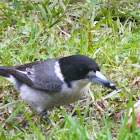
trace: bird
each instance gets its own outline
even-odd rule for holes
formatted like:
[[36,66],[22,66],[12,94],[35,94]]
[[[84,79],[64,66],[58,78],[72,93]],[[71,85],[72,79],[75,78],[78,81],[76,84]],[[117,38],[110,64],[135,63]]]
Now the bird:
[[47,112],[49,111],[47,110],[52,110],[53,108],[71,104],[72,103],[81,99],[88,91],[90,87],[91,83],[99,84],[111,89],[115,90],[117,88],[116,87],[113,82],[111,82],[102,74],[101,73],[98,64],[92,59],[84,55],[74,55],[63,57],[58,57],[50,59],[48,59],[44,61],[37,61],[18,66],[0,66],[0,76],[1,76],[13,83],[14,87],[18,92],[22,100],[26,102],[32,109],[36,111],[39,116],[43,119],[47,121],[49,120]]

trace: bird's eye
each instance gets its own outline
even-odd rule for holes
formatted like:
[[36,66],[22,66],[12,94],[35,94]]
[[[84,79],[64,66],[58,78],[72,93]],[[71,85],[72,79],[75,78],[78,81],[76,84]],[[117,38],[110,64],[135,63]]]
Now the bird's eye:
[[91,71],[87,74],[87,78],[90,78],[88,79],[95,77],[95,73],[92,71]]
[[87,75],[86,78],[91,79],[93,77],[91,75]]

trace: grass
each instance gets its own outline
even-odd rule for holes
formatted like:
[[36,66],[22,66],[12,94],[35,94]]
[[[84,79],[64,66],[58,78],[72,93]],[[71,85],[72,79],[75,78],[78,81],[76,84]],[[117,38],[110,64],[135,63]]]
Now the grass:
[[[96,60],[100,66],[102,73],[107,76],[110,80],[115,82],[119,92],[112,93],[112,91],[97,85],[91,85],[91,91],[86,100],[79,101],[67,107],[63,107],[61,110],[55,109],[49,112],[50,123],[45,122],[35,115],[32,115],[28,106],[20,101],[16,102],[15,101],[18,95],[11,84],[2,78],[0,80],[0,140],[6,140],[35,139],[43,140],[47,139],[54,140],[65,139],[72,140],[76,139],[81,140],[91,139],[106,140],[129,140],[133,139],[138,140],[140,136],[140,131],[136,127],[134,122],[132,131],[128,128],[126,126],[129,110],[138,99],[140,95],[139,88],[140,81],[136,80],[139,76],[140,49],[140,24],[140,10],[139,6],[140,4],[138,0],[107,1],[99,0],[71,0],[37,1],[33,0],[27,1],[14,0],[9,2],[0,1],[0,66],[20,65],[25,63],[57,57],[75,54],[81,54],[86,55]],[[133,111],[133,123],[134,121],[135,114]]]

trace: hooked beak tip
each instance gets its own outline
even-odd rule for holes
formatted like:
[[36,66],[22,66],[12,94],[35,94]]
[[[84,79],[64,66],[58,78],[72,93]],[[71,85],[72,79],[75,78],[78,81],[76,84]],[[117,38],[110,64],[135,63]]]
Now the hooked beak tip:
[[112,83],[111,82],[109,88],[116,90],[116,86]]
[[114,90],[116,90],[116,86],[114,85],[115,84],[109,81],[102,81],[102,85],[106,87],[110,88]]
[[115,90],[116,90],[116,86],[115,85],[113,86],[108,87],[112,89]]

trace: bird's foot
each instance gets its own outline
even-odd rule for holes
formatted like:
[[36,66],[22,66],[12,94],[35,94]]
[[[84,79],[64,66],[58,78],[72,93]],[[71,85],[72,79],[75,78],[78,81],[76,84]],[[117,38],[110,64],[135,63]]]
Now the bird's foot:
[[39,115],[42,119],[48,122],[50,121],[48,117],[47,110],[45,110],[41,112],[40,111]]

